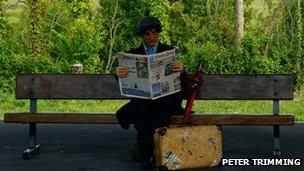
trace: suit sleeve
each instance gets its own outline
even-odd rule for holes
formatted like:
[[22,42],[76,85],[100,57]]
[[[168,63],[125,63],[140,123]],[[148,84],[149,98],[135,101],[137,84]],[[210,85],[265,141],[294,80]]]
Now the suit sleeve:
[[188,87],[187,83],[191,80],[190,79],[185,70],[185,69],[180,73],[181,85],[181,94],[183,98],[186,98],[188,93]]

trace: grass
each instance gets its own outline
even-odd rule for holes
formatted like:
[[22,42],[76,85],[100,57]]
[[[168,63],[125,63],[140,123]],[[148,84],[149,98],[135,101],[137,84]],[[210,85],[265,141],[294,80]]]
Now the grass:
[[[74,112],[113,112],[117,110],[117,109],[128,101],[125,100],[73,100],[38,100],[38,109],[36,109],[40,112]],[[19,100],[15,99],[14,94],[8,93],[0,93],[0,101],[1,105],[0,112],[0,118],[3,118],[3,113],[8,112],[24,112],[29,111],[29,104],[30,106],[29,100]]]
[[[108,112],[110,113],[114,112],[127,102],[126,100],[61,100],[38,100],[38,111],[43,112]],[[272,114],[272,105],[271,101],[196,101],[194,105],[194,109],[196,113],[204,113],[208,114],[212,113],[231,114],[239,113],[246,114]],[[29,110],[29,100],[16,100],[13,93],[6,93],[0,92],[0,101],[1,105],[0,112],[0,119],[3,119],[4,112],[10,112],[14,111],[19,112],[25,112]],[[291,101],[281,101],[280,105],[281,107],[281,114],[293,114],[297,121],[304,122],[304,93],[295,96],[295,99]]]

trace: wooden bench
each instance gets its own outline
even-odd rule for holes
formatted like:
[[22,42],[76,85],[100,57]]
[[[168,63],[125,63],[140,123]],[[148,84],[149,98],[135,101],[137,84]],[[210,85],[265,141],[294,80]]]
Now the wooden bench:
[[[87,124],[118,124],[117,120],[114,114],[97,113],[54,113],[46,112],[42,113],[37,110],[37,100],[50,99],[77,99],[81,100],[88,99],[128,99],[121,96],[119,90],[118,83],[114,75],[62,74],[21,74],[16,76],[16,99],[29,99],[30,103],[29,112],[9,113],[5,113],[4,120],[7,123],[29,123],[29,148],[23,152],[23,158],[28,159],[39,152],[40,147],[37,143],[36,136],[36,123],[64,123]],[[274,149],[273,154],[277,157],[281,155],[279,138],[280,130],[280,125],[294,125],[294,117],[291,115],[280,115],[280,109],[279,100],[293,100],[293,75],[203,75],[203,82],[199,94],[198,100],[269,100],[273,101],[273,113],[260,115],[236,114],[207,114],[195,115],[189,120],[190,124],[236,125],[269,125],[274,127]],[[172,117],[171,124],[179,124],[183,122],[183,116],[176,115]]]

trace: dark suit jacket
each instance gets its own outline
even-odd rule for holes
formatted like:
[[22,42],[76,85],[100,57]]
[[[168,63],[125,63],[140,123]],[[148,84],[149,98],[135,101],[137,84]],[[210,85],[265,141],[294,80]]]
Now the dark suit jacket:
[[[134,123],[134,127],[137,129],[142,129],[146,128],[151,130],[157,127],[165,126],[169,124],[169,120],[172,115],[177,114],[183,114],[183,109],[181,106],[185,88],[184,84],[186,83],[182,82],[182,92],[176,93],[154,100],[141,99],[135,98],[131,98],[130,102],[125,105],[116,112],[117,117],[120,124],[124,129],[128,129],[130,123]],[[172,49],[175,47],[169,46],[158,42],[157,53]],[[129,53],[140,54],[146,54],[143,45],[142,45],[138,47],[129,51]],[[181,80],[185,79],[187,73],[183,72],[181,74]]]

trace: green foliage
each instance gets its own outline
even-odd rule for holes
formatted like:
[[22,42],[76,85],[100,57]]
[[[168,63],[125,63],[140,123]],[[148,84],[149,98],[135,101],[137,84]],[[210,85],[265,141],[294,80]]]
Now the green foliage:
[[[0,34],[1,38],[4,33],[4,30],[7,24],[7,22],[5,18],[4,17],[4,10],[3,5],[4,7],[4,1],[1,1],[0,4]],[[1,40],[3,40],[2,38]]]
[[6,19],[4,15],[5,13],[4,6],[4,2],[6,2],[6,0],[0,2],[0,53],[8,50],[7,43],[6,41],[9,39],[10,30],[10,26],[9,28],[7,17]]
[[63,62],[58,61],[58,62],[54,61],[47,56],[42,56],[38,58],[30,57],[24,54],[6,55],[1,54],[0,57],[1,68],[0,71],[0,84],[1,90],[10,92],[14,90],[15,77],[17,74],[24,73],[62,73],[63,71],[67,72],[69,70],[69,66],[68,66]]
[[[0,38],[1,80],[0,85],[5,89],[12,89],[14,75],[18,73],[31,72],[56,72],[65,73],[70,72],[70,67],[78,61],[83,64],[85,73],[95,73],[108,72],[115,68],[113,61],[117,52],[126,51],[140,44],[141,40],[137,35],[136,25],[138,20],[148,13],[159,18],[163,24],[163,31],[161,35],[161,41],[171,45],[181,47],[181,59],[189,73],[193,71],[199,61],[203,61],[204,72],[216,74],[237,74],[295,73],[297,77],[298,89],[303,85],[304,75],[303,70],[304,66],[303,37],[303,21],[304,3],[300,0],[275,1],[271,0],[259,0],[259,5],[266,6],[258,9],[253,6],[256,1],[244,1],[245,19],[245,34],[238,49],[235,45],[235,1],[209,0],[204,1],[198,0],[136,0],[132,1],[121,0],[40,0],[39,11],[39,35],[41,50],[41,57],[34,59],[32,55],[31,18],[29,5],[17,5],[19,13],[8,13],[7,4],[11,1],[0,1]],[[11,21],[14,14],[15,21]]]
[[269,6],[269,10],[273,12],[263,18],[266,35],[263,36],[269,36],[265,52],[266,56],[277,63],[276,67],[281,71],[292,73],[294,73],[296,77],[297,89],[299,90],[303,86],[304,72],[303,68],[304,66],[303,59],[304,61],[303,40],[303,36],[304,36],[302,28],[303,26],[303,20],[302,16],[304,4],[301,0],[288,0],[284,1],[279,1],[276,6],[272,4]]
[[44,18],[45,22],[43,25],[43,37],[44,43],[46,48],[44,49],[45,53],[50,54],[53,58],[58,59],[63,59],[69,61],[78,61],[82,62],[88,59],[92,54],[97,54],[102,45],[99,22],[97,18],[92,16],[92,11],[90,10],[93,5],[92,0],[74,0],[68,3],[64,0],[57,1],[53,1],[52,5],[48,6],[45,13]]
[[93,55],[89,56],[84,62],[83,60],[83,64],[82,62],[84,70],[83,72],[86,73],[91,74],[102,73],[103,71],[102,72],[103,61],[101,61],[99,55]]

